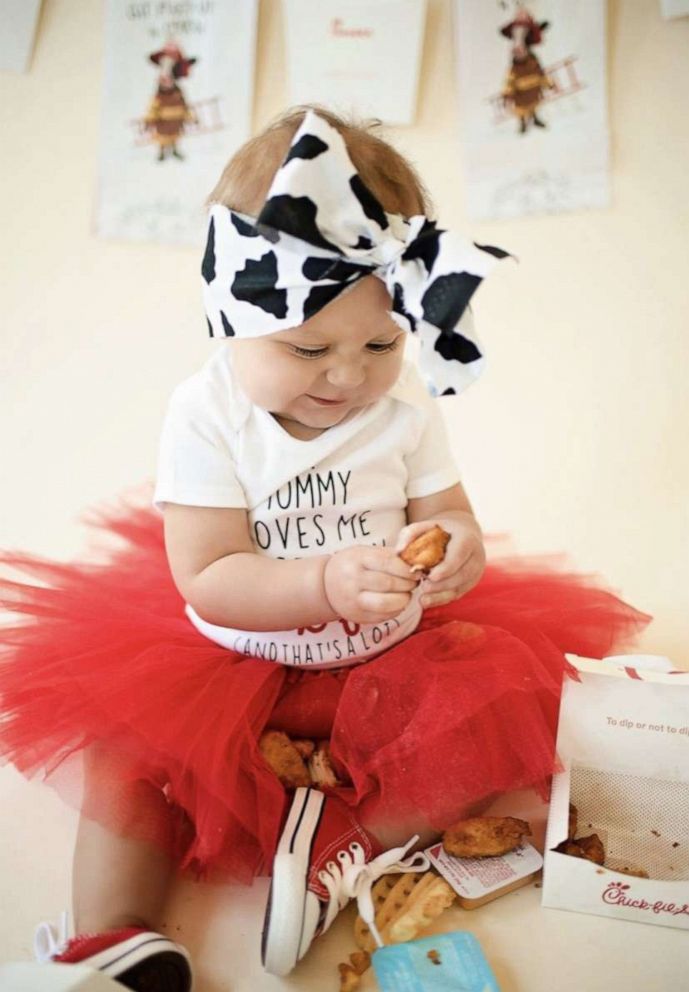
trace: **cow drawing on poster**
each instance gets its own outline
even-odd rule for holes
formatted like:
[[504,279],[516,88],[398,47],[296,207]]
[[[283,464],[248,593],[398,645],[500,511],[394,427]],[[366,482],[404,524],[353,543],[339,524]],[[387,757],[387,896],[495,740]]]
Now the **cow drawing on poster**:
[[178,81],[188,76],[191,68],[196,62],[197,58],[186,58],[177,44],[169,41],[161,50],[153,53],[149,57],[151,62],[159,67],[159,72],[157,88],[143,122],[146,130],[150,133],[158,147],[158,162],[171,155],[178,159],[184,158],[178,147],[178,141],[182,135],[187,124],[196,120],[194,110],[188,105]]
[[[586,84],[580,80],[577,70],[577,55],[571,54],[543,65],[533,50],[534,46],[543,44],[550,21],[536,20],[523,3],[516,2],[512,19],[498,28],[499,35],[510,40],[510,63],[501,91],[488,98],[493,109],[495,125],[500,125],[516,117],[518,124],[517,133],[522,135],[534,128],[545,129],[547,125],[540,111],[541,106],[572,96],[585,88]],[[499,0],[502,11],[508,7],[506,0]]]
[[511,63],[501,94],[505,107],[518,119],[519,133],[524,134],[532,125],[543,129],[547,124],[538,116],[537,111],[544,98],[544,89],[554,89],[555,85],[543,69],[539,60],[532,50],[534,45],[542,43],[544,33],[549,25],[547,21],[537,22],[525,8],[520,5],[511,21],[500,29],[501,34],[511,41]]
[[195,246],[203,236],[203,212],[199,208],[199,191],[206,188],[209,176],[220,172],[229,157],[250,135],[256,49],[255,42],[259,0],[104,0],[104,79],[100,134],[99,177],[94,228],[99,238]]
[[498,219],[608,205],[609,199],[609,147],[606,69],[606,5],[604,0],[455,0],[455,26],[458,49],[457,63],[467,188],[467,212],[477,219]]

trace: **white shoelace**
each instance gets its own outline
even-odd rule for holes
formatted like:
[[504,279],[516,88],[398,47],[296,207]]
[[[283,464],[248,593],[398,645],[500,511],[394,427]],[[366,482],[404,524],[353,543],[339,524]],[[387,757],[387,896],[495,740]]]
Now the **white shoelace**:
[[48,963],[57,955],[61,954],[65,949],[68,943],[69,915],[65,909],[60,915],[58,928],[45,921],[39,924],[35,931],[33,944],[34,956],[39,963]]
[[404,860],[404,856],[419,838],[415,835],[403,847],[393,848],[366,863],[363,847],[357,842],[350,843],[348,851],[339,851],[337,857],[339,864],[331,861],[318,873],[318,877],[328,891],[329,901],[321,932],[327,930],[339,912],[353,898],[357,899],[359,915],[369,928],[379,947],[384,946],[375,922],[375,913],[371,891],[373,885],[382,875],[429,870],[429,858],[421,851]]

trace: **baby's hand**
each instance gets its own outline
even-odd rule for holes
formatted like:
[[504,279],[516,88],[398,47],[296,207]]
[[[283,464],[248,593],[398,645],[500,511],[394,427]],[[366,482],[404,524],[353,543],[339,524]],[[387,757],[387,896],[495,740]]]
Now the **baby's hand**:
[[363,546],[355,546],[333,554],[326,564],[324,572],[324,585],[327,598],[331,606],[344,619],[360,623],[375,623],[395,617],[406,608],[420,579],[392,548]]
[[467,513],[460,518],[441,518],[409,524],[401,530],[394,551],[399,554],[415,539],[437,525],[450,535],[443,560],[430,570],[429,575],[423,579],[420,602],[424,608],[445,604],[463,595],[477,584],[485,568],[485,553],[480,528],[471,514]]

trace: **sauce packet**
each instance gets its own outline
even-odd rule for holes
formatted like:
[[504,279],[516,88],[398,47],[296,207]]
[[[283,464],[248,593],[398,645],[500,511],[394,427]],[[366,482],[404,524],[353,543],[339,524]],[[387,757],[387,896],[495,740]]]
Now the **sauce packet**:
[[485,958],[478,941],[472,934],[462,931],[454,931],[380,948],[373,953],[372,962],[378,984],[381,992],[500,992],[496,979]]
[[542,869],[543,857],[531,844],[526,842],[505,855],[496,857],[458,858],[446,853],[441,844],[433,845],[425,851],[433,865],[458,894],[458,904],[465,909],[477,908],[532,881]]

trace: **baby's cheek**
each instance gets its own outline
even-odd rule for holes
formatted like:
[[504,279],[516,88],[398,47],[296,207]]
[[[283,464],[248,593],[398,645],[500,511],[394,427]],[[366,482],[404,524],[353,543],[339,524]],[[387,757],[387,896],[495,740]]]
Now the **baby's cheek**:
[[401,372],[404,354],[404,349],[399,343],[396,350],[392,354],[386,364],[385,371],[381,370],[381,378],[385,384],[385,391],[393,387],[397,381]]
[[275,366],[262,372],[262,392],[264,396],[270,396],[274,402],[284,407],[291,402],[307,393],[314,391],[312,387],[312,377],[305,374],[288,366]]

